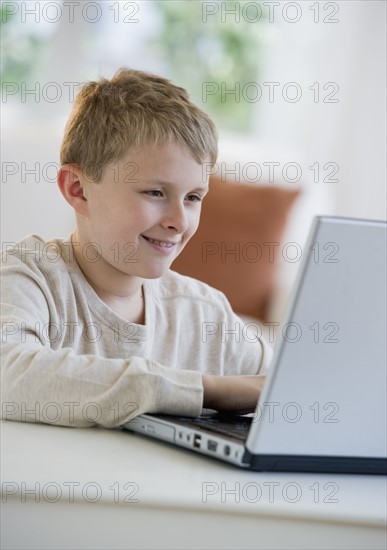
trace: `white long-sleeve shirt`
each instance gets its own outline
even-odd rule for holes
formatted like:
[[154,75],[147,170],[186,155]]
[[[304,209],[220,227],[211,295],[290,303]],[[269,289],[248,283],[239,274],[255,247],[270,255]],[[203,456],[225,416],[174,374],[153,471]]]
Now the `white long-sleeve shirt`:
[[30,236],[7,247],[1,258],[2,289],[1,296],[2,347],[1,376],[2,419],[41,422],[77,427],[85,427],[97,424],[107,427],[119,426],[135,416],[145,412],[195,416],[200,414],[203,403],[203,390],[201,374],[230,375],[265,373],[273,351],[256,333],[248,331],[241,320],[235,315],[223,294],[203,283],[169,270],[162,278],[145,280],[143,287],[145,302],[145,325],[130,323],[118,315],[100,299],[84,276],[76,261],[70,238],[46,242],[36,236]]

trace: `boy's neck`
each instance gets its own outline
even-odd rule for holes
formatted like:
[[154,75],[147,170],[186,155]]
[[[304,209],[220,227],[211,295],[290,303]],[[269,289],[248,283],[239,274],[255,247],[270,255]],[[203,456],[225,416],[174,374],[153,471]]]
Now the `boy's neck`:
[[[88,282],[92,287],[98,296],[116,313],[130,322],[144,324],[145,316],[145,306],[142,285],[143,281],[140,277],[130,276],[119,271],[109,264],[102,258],[96,262],[91,262],[84,259],[82,252],[86,243],[81,242],[75,230],[71,237],[75,257],[79,266]],[[77,242],[77,247],[73,244]]]

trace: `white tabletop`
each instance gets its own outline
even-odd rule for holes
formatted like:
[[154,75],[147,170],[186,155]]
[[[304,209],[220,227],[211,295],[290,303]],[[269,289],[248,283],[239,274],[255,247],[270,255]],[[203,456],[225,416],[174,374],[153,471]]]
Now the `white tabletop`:
[[78,429],[44,425],[7,422],[1,424],[2,548],[170,548],[386,548],[386,476],[249,472],[168,444],[120,430]]

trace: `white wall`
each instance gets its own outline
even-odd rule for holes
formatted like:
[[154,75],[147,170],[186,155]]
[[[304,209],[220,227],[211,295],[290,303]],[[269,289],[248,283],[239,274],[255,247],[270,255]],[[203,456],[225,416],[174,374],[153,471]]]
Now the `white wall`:
[[[303,95],[302,100],[293,104],[280,100],[260,108],[257,129],[261,141],[299,154],[306,164],[305,177],[310,178],[312,172],[306,168],[318,160],[321,164],[332,160],[339,165],[338,183],[322,183],[314,186],[313,193],[326,200],[317,208],[321,214],[326,207],[333,214],[348,216],[382,219],[386,216],[386,3],[382,1],[349,1],[329,3],[341,8],[335,16],[339,22],[332,24],[325,23],[315,24],[311,17],[310,2],[299,3],[303,8],[303,18],[293,25],[280,20],[277,37],[267,49],[265,79],[283,83],[295,81],[301,84]],[[334,81],[340,88],[335,95],[336,103],[313,102],[310,85],[319,81],[322,99],[333,87],[324,92],[322,84]],[[321,9],[321,16],[329,13]],[[322,7],[328,3],[320,2]]]

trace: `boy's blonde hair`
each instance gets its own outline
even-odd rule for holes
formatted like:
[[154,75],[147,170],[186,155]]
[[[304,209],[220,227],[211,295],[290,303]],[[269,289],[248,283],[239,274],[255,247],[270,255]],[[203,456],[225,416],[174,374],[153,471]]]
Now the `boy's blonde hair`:
[[60,154],[62,164],[77,164],[91,180],[98,182],[107,166],[121,158],[130,147],[140,147],[146,145],[158,147],[174,141],[185,147],[200,164],[207,161],[214,165],[217,155],[217,133],[214,125],[209,116],[192,103],[186,90],[173,84],[168,79],[144,72],[122,68],[110,80],[104,79],[86,84],[77,96],[73,110],[66,126]]

